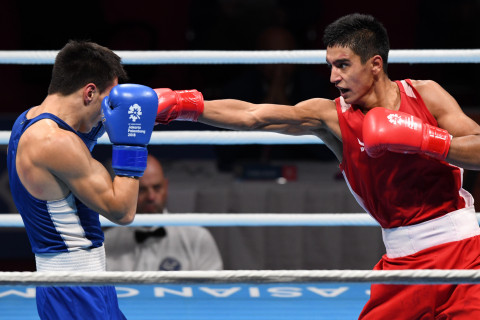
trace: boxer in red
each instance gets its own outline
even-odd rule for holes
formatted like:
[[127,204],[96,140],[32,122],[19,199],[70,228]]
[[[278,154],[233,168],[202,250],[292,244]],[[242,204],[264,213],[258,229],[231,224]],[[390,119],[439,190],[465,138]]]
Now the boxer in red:
[[[338,158],[343,175],[353,194],[362,207],[376,219],[382,228],[386,253],[375,267],[376,270],[417,269],[480,269],[480,232],[474,209],[472,196],[462,188],[463,168],[480,170],[480,126],[465,114],[452,96],[434,81],[407,80],[391,81],[387,73],[389,42],[384,26],[371,15],[351,14],[338,19],[325,29],[324,36],[327,63],[331,70],[330,80],[339,90],[341,96],[334,100],[315,98],[294,105],[254,104],[233,99],[204,101],[201,93],[195,90],[177,91],[158,89],[159,105],[156,122],[165,124],[172,120],[197,121],[224,128],[239,130],[263,130],[292,135],[314,135],[321,139]],[[386,285],[376,284],[371,286],[371,296],[359,317],[364,320],[393,319],[480,319],[480,285]]]

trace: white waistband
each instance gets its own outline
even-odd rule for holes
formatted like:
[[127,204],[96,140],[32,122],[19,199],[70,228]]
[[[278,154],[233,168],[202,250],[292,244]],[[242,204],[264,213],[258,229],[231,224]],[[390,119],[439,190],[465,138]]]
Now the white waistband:
[[382,229],[383,240],[386,248],[386,253],[389,258],[394,258],[401,257],[413,254],[427,248],[446,243],[466,239],[480,234],[480,230],[474,207],[473,206],[451,212],[441,217],[414,225],[400,227],[387,229]]
[[36,264],[36,268],[38,272],[45,271],[104,271],[106,270],[104,245],[97,248],[67,252],[43,254],[35,254]]

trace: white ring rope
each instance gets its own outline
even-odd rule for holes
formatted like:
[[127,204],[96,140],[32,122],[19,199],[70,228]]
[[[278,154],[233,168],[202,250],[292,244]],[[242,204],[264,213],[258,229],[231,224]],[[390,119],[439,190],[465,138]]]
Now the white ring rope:
[[[154,131],[149,144],[162,145],[231,145],[254,144],[269,144],[273,145],[278,144],[324,144],[321,139],[313,135],[299,136],[293,136],[271,132],[245,131],[205,131]],[[107,135],[103,135],[98,141],[98,143],[105,144],[111,144]]]
[[[121,57],[124,64],[130,64],[134,65],[145,64],[254,64],[280,63],[307,64],[325,64],[326,50],[290,50],[252,51],[221,51],[203,50],[181,51],[137,51],[117,50],[116,53]],[[403,49],[399,50],[390,50],[389,63],[480,63],[480,49],[417,49],[413,50]],[[2,50],[0,54],[0,64],[53,64],[58,50]]]
[[[177,226],[198,225],[215,227],[222,226],[378,226],[378,223],[368,214],[355,213],[343,214],[326,213],[318,214],[279,213],[264,214],[258,213],[240,214],[232,213],[228,214],[198,213],[181,213],[177,214],[136,214],[135,219],[129,226]],[[24,227],[23,221],[18,213],[11,213],[7,214],[0,214],[0,227]],[[102,226],[119,226],[101,216],[100,221]]]
[[[264,132],[252,131],[248,132],[242,131],[207,131],[153,131],[149,145],[233,145],[256,144],[268,144],[272,145],[285,144],[324,144],[321,139],[313,135],[303,136],[293,136],[270,132]],[[11,133],[10,131],[0,131],[0,144],[8,144]],[[97,140],[99,144],[110,144],[109,136],[105,134]]]
[[108,284],[115,285],[134,284],[211,283],[294,283],[330,282],[374,283],[397,284],[456,284],[461,283],[476,284],[480,283],[480,270],[440,270],[434,269],[412,270],[407,270],[279,270],[253,270],[189,271],[110,271],[93,273],[89,272],[66,272],[62,271],[42,272],[0,272],[0,285],[50,285],[63,286],[86,285],[104,285]]
[[[311,214],[289,213],[272,213],[268,214],[256,213],[242,214],[230,213],[224,214],[202,213],[180,213],[178,214],[136,214],[135,219],[129,226],[178,226],[197,225],[214,227],[225,226],[313,226],[317,227],[324,226],[379,226],[377,222],[368,214],[362,213],[323,213]],[[0,215],[0,227],[24,227],[23,221],[18,213],[5,213]],[[105,227],[118,225],[101,216],[100,219],[101,225]],[[477,220],[480,220],[480,213],[477,213]]]

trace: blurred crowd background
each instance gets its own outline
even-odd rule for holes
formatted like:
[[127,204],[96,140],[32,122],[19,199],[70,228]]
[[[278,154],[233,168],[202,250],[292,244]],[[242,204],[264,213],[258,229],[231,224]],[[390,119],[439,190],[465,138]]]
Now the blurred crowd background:
[[[423,0],[399,2],[373,1],[241,0],[212,0],[140,1],[108,0],[74,3],[67,1],[32,2],[3,0],[0,12],[0,50],[59,50],[70,39],[91,40],[115,50],[311,50],[325,49],[322,44],[323,28],[340,16],[355,12],[371,14],[381,21],[388,30],[392,49],[480,49],[480,0]],[[270,146],[266,145],[238,146],[150,146],[149,150],[162,160],[170,180],[169,211],[173,213],[192,212],[227,213],[362,212],[351,196],[339,172],[333,154],[323,145]],[[227,269],[284,269],[339,268],[370,269],[384,251],[379,228],[296,228],[210,228],[218,243]],[[312,97],[336,98],[337,92],[329,82],[329,71],[325,64],[299,65],[126,65],[131,82],[144,84],[155,88],[196,89],[204,94],[205,99],[236,98],[253,102],[267,102],[293,104]],[[391,64],[388,71],[391,79],[431,79],[437,81],[455,97],[466,113],[478,120],[480,113],[480,106],[477,100],[480,85],[479,66],[475,64]],[[46,95],[52,65],[0,65],[1,99],[0,130],[10,130],[14,120],[22,111],[41,102]],[[0,252],[0,270],[32,270],[32,259],[25,234],[16,229],[2,228],[0,232],[0,240],[17,244]],[[17,212],[10,199],[5,161],[0,161],[0,213]],[[218,130],[198,123],[175,122],[167,126],[157,126],[154,130]],[[480,201],[477,173],[466,171],[464,185]],[[100,146],[94,151],[99,160],[108,161],[110,146]]]

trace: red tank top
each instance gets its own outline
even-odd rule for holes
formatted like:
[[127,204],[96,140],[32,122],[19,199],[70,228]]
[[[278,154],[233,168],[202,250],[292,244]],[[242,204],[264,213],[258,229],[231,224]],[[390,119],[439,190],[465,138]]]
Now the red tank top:
[[[353,105],[346,104],[342,97],[335,99],[343,143],[343,157],[340,167],[349,187],[361,206],[376,219],[383,228],[390,228],[415,224],[442,216],[450,212],[467,207],[473,206],[473,197],[462,188],[463,169],[428,157],[424,155],[387,152],[379,158],[371,158],[364,152],[362,129],[364,115],[361,110]],[[409,80],[396,81],[400,90],[401,98],[400,111],[413,115],[434,126],[438,126],[437,122],[428,110],[419,94]]]

